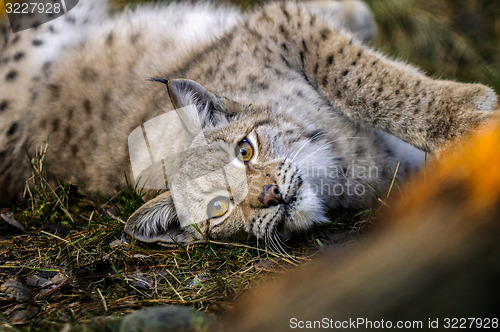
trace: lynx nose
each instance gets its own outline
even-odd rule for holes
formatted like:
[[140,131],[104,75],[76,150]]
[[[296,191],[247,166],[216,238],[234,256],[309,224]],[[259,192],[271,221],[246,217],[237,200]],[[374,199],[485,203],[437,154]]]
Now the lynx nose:
[[278,205],[282,200],[282,196],[280,191],[277,185],[266,185],[265,184],[263,193],[260,199],[264,206],[266,207]]

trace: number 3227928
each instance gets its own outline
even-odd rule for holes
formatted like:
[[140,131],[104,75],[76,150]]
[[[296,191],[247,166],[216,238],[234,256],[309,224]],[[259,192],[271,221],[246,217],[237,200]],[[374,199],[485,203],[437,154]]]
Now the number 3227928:
[[59,14],[62,10],[60,3],[50,3],[38,2],[28,3],[5,3],[6,9],[6,14],[27,14],[31,13],[46,14],[52,14],[50,13]]
[[485,329],[491,328],[495,328],[495,329],[499,327],[499,318],[444,318],[444,328],[459,329],[464,329],[487,328]]

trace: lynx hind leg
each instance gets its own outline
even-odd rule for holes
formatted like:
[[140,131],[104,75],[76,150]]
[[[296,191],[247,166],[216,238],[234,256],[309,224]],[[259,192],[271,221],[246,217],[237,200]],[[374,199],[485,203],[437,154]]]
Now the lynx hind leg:
[[373,14],[369,7],[365,2],[358,0],[350,0],[346,1],[334,0],[315,0],[305,2],[314,13],[322,16],[325,21],[337,28],[345,29],[354,35],[360,41],[367,43],[373,40],[377,31],[377,28]]

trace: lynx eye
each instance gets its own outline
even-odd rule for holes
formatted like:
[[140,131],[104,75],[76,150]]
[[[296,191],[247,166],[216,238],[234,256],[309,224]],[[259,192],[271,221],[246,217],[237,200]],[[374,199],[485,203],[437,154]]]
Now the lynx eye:
[[226,197],[220,196],[218,196],[210,201],[207,207],[207,214],[210,219],[214,218],[218,218],[221,217],[226,214],[229,209],[230,201],[230,199]]
[[237,158],[244,162],[247,162],[253,158],[254,152],[252,144],[249,142],[247,138],[242,139],[237,145],[236,150],[236,154]]

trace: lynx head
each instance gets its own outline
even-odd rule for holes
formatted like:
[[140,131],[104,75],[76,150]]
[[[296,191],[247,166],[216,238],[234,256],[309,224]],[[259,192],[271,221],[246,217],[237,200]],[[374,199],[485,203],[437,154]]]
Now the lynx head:
[[[193,134],[191,142],[187,143],[188,147],[173,157],[165,158],[159,170],[173,169],[166,177],[168,191],[146,203],[129,218],[124,231],[142,241],[149,242],[186,243],[202,239],[243,240],[253,237],[264,240],[267,246],[278,250],[280,238],[293,231],[306,229],[316,222],[326,221],[322,198],[314,188],[322,180],[319,175],[307,171],[310,164],[329,166],[333,163],[328,144],[321,135],[268,106],[244,105],[209,92],[198,83],[187,80],[159,80],[167,84],[168,92],[175,108],[195,105],[197,120],[184,115],[184,127]],[[168,150],[175,149],[178,144],[165,142],[161,145]],[[200,126],[202,135],[197,135],[192,128]]]

